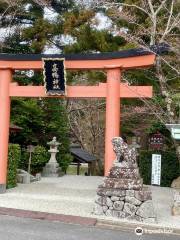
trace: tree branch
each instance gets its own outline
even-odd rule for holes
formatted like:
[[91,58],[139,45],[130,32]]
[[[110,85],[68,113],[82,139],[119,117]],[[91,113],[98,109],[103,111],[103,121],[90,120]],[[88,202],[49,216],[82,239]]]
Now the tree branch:
[[155,12],[155,15],[157,15],[162,8],[164,4],[165,4],[167,0],[166,0],[162,1],[162,2],[158,8]]
[[164,32],[162,37],[161,38],[160,42],[164,41],[164,39],[166,35],[167,34],[168,34],[169,27],[170,25],[173,12],[174,2],[174,0],[172,0],[170,12],[166,27],[165,31]]

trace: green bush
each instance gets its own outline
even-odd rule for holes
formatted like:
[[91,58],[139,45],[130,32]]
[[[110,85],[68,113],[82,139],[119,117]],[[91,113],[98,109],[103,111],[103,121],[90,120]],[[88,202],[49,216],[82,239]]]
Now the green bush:
[[[35,174],[42,171],[43,168],[50,158],[50,154],[46,148],[42,146],[36,146],[33,153],[32,152],[31,169],[31,173],[34,174]],[[57,159],[57,161],[60,165],[63,171],[66,172],[67,169],[72,160],[73,159],[71,155],[67,153],[63,154],[59,152],[56,157]],[[29,154],[27,151],[27,149],[23,149],[22,152],[21,162],[19,162],[19,168],[23,169],[27,171],[28,167],[29,158]]]
[[67,153],[65,154],[58,154],[57,156],[57,160],[59,164],[62,169],[63,172],[67,172],[66,171],[70,163],[72,162],[73,158],[71,155],[72,154]]
[[18,162],[20,161],[21,155],[21,150],[19,145],[17,144],[9,144],[8,159],[8,166],[7,183],[7,188],[12,188],[16,186],[17,184],[17,180],[16,175],[17,177],[17,172]]
[[[38,145],[39,146],[36,146],[33,153],[32,152],[31,169],[31,173],[34,174],[41,172],[42,172],[42,169],[48,161],[49,159],[49,155],[46,148]],[[22,153],[22,160],[19,166],[21,168],[27,171],[28,167],[29,158],[29,154],[25,148]]]
[[144,184],[146,184],[150,185],[151,183],[151,178],[152,158],[152,154],[160,154],[162,155],[161,170],[161,186],[166,187],[170,187],[173,179],[177,178],[180,174],[180,168],[178,160],[175,152],[166,151],[146,151],[142,150],[144,151],[140,151],[139,160],[139,166],[141,177],[143,178]]

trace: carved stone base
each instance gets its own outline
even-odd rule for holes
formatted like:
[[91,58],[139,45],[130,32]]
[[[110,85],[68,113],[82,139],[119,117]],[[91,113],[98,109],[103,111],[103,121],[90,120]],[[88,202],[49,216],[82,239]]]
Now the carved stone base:
[[64,175],[61,169],[62,168],[60,168],[58,163],[47,163],[45,167],[43,169],[42,176],[45,177],[59,177]]
[[143,180],[141,179],[128,179],[124,178],[124,179],[111,178],[107,178],[104,180],[104,184],[103,182],[102,187],[107,188],[119,189],[124,190],[128,190],[126,189],[133,190],[138,190],[142,189],[143,185]]
[[110,188],[108,189],[100,187],[99,187],[97,191],[97,196],[95,201],[94,214],[99,215],[104,215],[119,218],[125,218],[129,220],[134,220],[144,222],[148,222],[150,218],[152,223],[156,221],[156,215],[154,211],[154,207],[153,207],[151,191],[150,191],[146,188],[144,188],[140,190],[128,190],[114,189]]
[[98,215],[102,215],[109,216],[117,218],[124,218],[130,220],[134,220],[144,222],[156,222],[156,216],[153,205],[152,200],[152,196],[151,192],[147,187],[143,187],[143,181],[140,177],[138,168],[132,167],[121,168],[116,165],[112,167],[110,171],[109,176],[105,178],[102,184],[98,186],[97,192],[97,196],[95,201],[94,214]]
[[136,160],[136,153],[135,149],[129,148],[128,144],[124,142],[122,138],[117,137],[112,140],[114,150],[116,154],[117,158],[113,166],[110,170],[108,177],[105,178],[102,184],[98,186],[97,192],[97,196],[95,201],[94,214],[99,215],[104,215],[119,218],[125,218],[129,220],[133,220],[145,222],[151,222],[151,223],[156,221],[156,216],[153,205],[151,191],[147,188],[143,188],[143,181],[140,176],[139,171]]
[[136,166],[136,168],[129,168],[113,166],[111,169],[109,174],[109,178],[117,178],[121,179],[119,178],[130,179],[135,179],[139,178],[139,170]]

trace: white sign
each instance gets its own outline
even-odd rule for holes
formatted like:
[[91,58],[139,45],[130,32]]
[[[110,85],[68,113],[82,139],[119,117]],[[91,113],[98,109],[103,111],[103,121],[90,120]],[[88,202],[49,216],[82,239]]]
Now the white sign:
[[159,154],[152,154],[152,168],[151,183],[153,185],[160,185],[161,179],[161,155]]

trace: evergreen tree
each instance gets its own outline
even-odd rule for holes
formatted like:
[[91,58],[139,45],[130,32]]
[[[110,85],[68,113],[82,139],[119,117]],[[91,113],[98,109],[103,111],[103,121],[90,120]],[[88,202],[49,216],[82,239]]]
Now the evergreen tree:
[[[56,136],[58,141],[62,144],[60,146],[59,161],[64,171],[65,171],[69,163],[72,159],[69,153],[69,127],[65,104],[63,100],[53,99],[26,99],[16,98],[12,100],[11,117],[11,121],[23,128],[22,131],[17,134],[11,134],[10,139],[11,143],[19,143],[22,147],[26,148],[26,146],[30,144],[47,146],[47,142],[52,139],[53,136]],[[7,37],[1,46],[1,52],[10,53],[42,53],[46,44],[47,44],[49,37],[56,33],[56,29],[55,24],[49,22],[48,20],[44,19],[44,11],[43,7],[33,1],[22,1],[20,5],[17,6],[17,13],[12,20],[11,25],[16,27],[16,32],[12,31],[12,34]],[[21,85],[43,85],[42,73],[34,72],[34,75],[30,77],[27,71],[16,71],[13,79]],[[64,1],[60,3],[52,1],[53,8],[61,14],[73,5],[71,1]],[[2,18],[4,26],[8,26],[9,22],[8,16],[12,14],[13,10]],[[0,11],[1,15],[6,8],[7,4],[5,2]],[[28,3],[30,4],[27,11],[26,8]],[[24,28],[24,24],[28,25]]]

